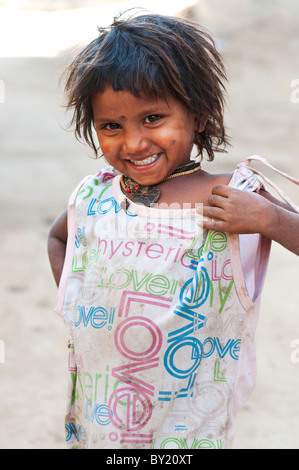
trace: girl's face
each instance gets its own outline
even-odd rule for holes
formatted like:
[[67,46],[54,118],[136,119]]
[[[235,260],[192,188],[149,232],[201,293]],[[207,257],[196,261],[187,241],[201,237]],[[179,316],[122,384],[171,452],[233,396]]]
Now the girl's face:
[[147,97],[137,98],[131,93],[127,91],[115,91],[110,87],[103,92],[95,94],[92,101],[95,128],[101,149],[107,161],[117,170],[143,185],[157,184],[169,175],[178,167],[190,161],[190,154],[193,146],[194,134],[197,127],[195,116],[188,112],[184,106],[171,96],[167,97],[167,102],[163,99],[152,99]]

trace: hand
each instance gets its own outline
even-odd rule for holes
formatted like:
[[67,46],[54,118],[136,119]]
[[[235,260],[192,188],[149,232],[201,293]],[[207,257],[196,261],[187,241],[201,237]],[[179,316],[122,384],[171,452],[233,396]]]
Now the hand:
[[263,190],[258,193],[250,192],[246,192],[227,186],[220,185],[213,188],[212,193],[208,200],[209,205],[203,207],[203,216],[211,218],[200,223],[204,229],[240,234],[246,234],[259,233],[280,244],[290,251],[299,256],[299,214],[290,206],[276,199],[269,193]]
[[272,208],[273,204],[264,197],[254,192],[245,192],[228,186],[220,185],[214,187],[211,195],[208,200],[209,205],[203,207],[203,216],[208,217],[213,220],[202,221],[204,229],[221,231],[240,234],[249,233],[264,233],[268,213]]

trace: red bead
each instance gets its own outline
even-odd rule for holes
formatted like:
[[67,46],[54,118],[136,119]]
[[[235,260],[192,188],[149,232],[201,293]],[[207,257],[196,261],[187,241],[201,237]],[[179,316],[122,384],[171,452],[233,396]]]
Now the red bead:
[[130,188],[126,188],[126,192],[130,193],[131,192]]
[[137,185],[133,188],[136,190],[140,189],[139,188],[139,186]]

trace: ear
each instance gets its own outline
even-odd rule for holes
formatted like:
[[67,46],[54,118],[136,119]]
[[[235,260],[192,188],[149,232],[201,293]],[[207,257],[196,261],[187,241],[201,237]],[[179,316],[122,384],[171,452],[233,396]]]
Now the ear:
[[195,118],[195,128],[196,132],[200,133],[201,132],[204,130],[209,117],[209,113],[207,110],[200,118],[196,117]]

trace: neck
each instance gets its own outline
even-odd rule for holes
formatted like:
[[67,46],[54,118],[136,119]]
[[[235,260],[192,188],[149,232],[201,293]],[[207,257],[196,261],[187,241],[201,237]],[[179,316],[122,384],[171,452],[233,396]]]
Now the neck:
[[[134,202],[148,206],[155,203],[159,200],[160,196],[160,189],[155,185],[144,186],[139,184],[127,176],[122,174],[121,180],[121,184],[123,192]],[[181,176],[193,173],[199,170],[201,166],[200,162],[191,161],[191,162],[177,168],[174,172],[160,182],[168,181],[167,180]]]

